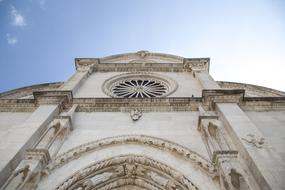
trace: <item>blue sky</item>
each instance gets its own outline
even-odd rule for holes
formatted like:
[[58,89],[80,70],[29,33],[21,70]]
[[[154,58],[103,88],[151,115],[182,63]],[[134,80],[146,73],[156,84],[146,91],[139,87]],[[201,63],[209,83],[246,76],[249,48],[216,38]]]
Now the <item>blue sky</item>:
[[156,0],[38,0],[0,0],[0,92],[33,84],[62,81],[66,80],[75,72],[74,63],[74,57],[100,57],[114,54],[144,50],[174,54],[186,57],[211,57],[211,63],[210,73],[217,80],[249,83],[273,88],[285,91],[285,0]]

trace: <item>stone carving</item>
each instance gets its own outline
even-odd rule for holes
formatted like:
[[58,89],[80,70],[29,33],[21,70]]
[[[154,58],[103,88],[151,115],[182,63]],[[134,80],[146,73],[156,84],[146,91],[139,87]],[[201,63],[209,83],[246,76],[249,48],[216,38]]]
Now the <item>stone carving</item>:
[[149,172],[147,175],[155,181],[160,185],[162,186],[166,186],[168,182],[168,179],[165,178],[161,176],[154,172]]
[[150,183],[149,182],[142,179],[120,179],[118,180],[110,183],[106,185],[101,188],[98,188],[98,190],[113,190],[111,189],[125,190],[124,186],[129,185],[137,186],[143,188],[143,189],[154,190],[160,190],[162,189],[154,184]]
[[[148,181],[153,186],[161,186],[162,183],[167,190],[174,190],[178,189],[189,190],[196,190],[198,189],[191,181],[181,174],[168,166],[152,159],[144,156],[128,155],[123,155],[107,159],[89,166],[81,170],[80,170],[60,184],[56,189],[61,190],[66,190],[71,187],[75,187],[81,184],[84,179],[89,176],[95,173],[95,182],[87,181],[85,187],[88,185],[95,189],[99,189],[96,185],[102,189],[110,189],[110,183],[108,183],[108,179],[112,179],[113,182],[117,179],[124,179],[131,183],[129,184],[134,184],[134,180],[140,179],[145,179],[141,177],[147,176],[150,177]],[[122,167],[120,166],[124,165],[125,171],[124,178],[120,177],[117,177],[110,172],[103,175],[102,173],[98,175],[96,173],[99,173],[103,170],[109,170],[117,166]],[[153,170],[160,173],[164,176],[167,176],[167,182],[162,181],[158,182],[155,180],[160,179],[154,174]],[[141,185],[146,185],[146,181],[140,181]],[[117,184],[113,184],[112,187],[114,188]],[[149,171],[147,175],[147,170]]]
[[144,59],[142,58],[147,58],[145,57],[149,55],[149,52],[144,50],[140,51],[139,50],[136,54],[141,58]]
[[30,166],[28,165],[24,166],[24,167],[14,171],[14,173],[12,175],[4,185],[2,188],[3,190],[16,189],[21,189],[23,187],[24,183],[28,178],[30,171]]
[[224,190],[249,190],[253,188],[250,188],[247,182],[241,173],[236,170],[235,168],[229,167],[224,167],[223,170],[223,175],[222,173],[220,177],[220,181],[221,189]]
[[41,160],[22,160],[18,166],[11,175],[1,189],[4,190],[35,190],[39,181],[41,176],[42,164]]
[[98,184],[103,182],[106,181],[111,178],[112,175],[113,177],[113,173],[107,172],[97,175],[93,176],[95,177],[90,178],[83,182],[83,186],[85,187],[85,190],[90,189],[94,186],[98,185]]
[[138,121],[142,115],[142,111],[137,109],[135,109],[131,111],[130,114],[131,117],[133,121]]
[[119,177],[126,175],[125,174],[125,170],[124,166],[116,166],[118,167],[114,167],[115,175]]
[[198,130],[203,134],[201,134],[206,146],[208,153],[212,160],[213,164],[216,164],[218,154],[225,154],[229,155],[232,154],[236,155],[237,151],[230,148],[229,144],[226,139],[225,135],[223,131],[223,125],[219,120],[205,117],[206,118],[202,118],[200,124],[199,122]]
[[117,75],[108,79],[103,83],[102,87],[102,91],[109,96],[116,98],[120,97],[131,98],[148,98],[161,97],[165,97],[169,95],[174,92],[177,88],[177,83],[172,79],[168,77],[157,74],[146,72],[136,72],[132,73],[126,73]]
[[54,124],[51,124],[47,130],[42,137],[40,141],[36,147],[36,148],[40,149],[44,149],[49,147],[56,136],[60,129],[60,122],[58,122]]
[[240,138],[243,140],[248,144],[254,147],[259,148],[263,148],[265,143],[265,139],[262,137],[258,137],[253,134],[249,134],[244,138]]
[[125,172],[127,177],[131,177],[135,178],[138,175],[144,176],[145,174],[145,169],[144,169],[141,167],[137,165],[130,164],[126,164],[128,165],[125,165]]
[[197,71],[195,72],[199,71],[204,70],[208,71],[208,66],[209,68],[208,61],[210,60],[204,59],[187,59],[185,58],[183,62],[183,68],[189,71]]
[[209,118],[205,117],[200,121],[198,128],[202,133],[202,137],[205,142],[206,147],[213,163],[217,168],[219,175],[220,185],[222,190],[246,190],[250,189],[248,183],[244,178],[242,174],[243,170],[239,162],[237,161],[238,153],[236,150],[231,149],[228,141],[227,141],[225,133],[222,122],[217,119]]
[[56,168],[61,166],[74,159],[76,159],[85,153],[95,151],[100,148],[101,149],[105,147],[118,145],[123,144],[137,144],[147,146],[151,146],[163,150],[168,151],[190,161],[195,164],[200,168],[208,173],[209,175],[214,176],[216,175],[215,167],[206,159],[197,153],[192,151],[185,147],[167,140],[162,139],[154,137],[143,135],[124,135],[122,136],[112,137],[92,142],[87,143],[74,148],[54,158],[52,162],[46,168],[49,172]]

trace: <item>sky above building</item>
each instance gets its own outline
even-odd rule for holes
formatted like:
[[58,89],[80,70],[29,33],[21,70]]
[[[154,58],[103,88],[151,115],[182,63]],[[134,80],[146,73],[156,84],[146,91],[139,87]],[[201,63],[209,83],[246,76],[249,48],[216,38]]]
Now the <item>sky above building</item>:
[[102,57],[114,54],[133,52],[141,50],[173,54],[185,57],[211,57],[210,73],[215,80],[239,82],[259,85],[285,91],[285,0],[219,0],[215,1],[207,0],[80,0],[0,0],[0,92],[35,84],[52,82],[65,81],[75,72],[74,63],[74,57]]

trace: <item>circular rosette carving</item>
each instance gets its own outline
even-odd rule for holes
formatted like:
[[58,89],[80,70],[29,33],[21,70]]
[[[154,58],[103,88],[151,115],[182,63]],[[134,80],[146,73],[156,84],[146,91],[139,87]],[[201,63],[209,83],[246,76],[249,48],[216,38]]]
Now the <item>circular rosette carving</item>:
[[177,83],[173,80],[167,77],[155,74],[147,73],[126,73],[128,74],[118,75],[109,79],[105,81],[102,88],[104,92],[108,95],[112,97],[119,98],[146,98],[163,97],[167,96],[175,91],[177,87]]

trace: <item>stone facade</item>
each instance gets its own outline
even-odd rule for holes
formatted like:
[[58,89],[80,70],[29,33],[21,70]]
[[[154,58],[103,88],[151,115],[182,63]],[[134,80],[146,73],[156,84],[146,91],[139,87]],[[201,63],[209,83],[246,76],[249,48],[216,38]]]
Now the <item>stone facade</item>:
[[128,189],[141,190],[149,189],[154,190],[252,190],[285,189],[285,93],[264,87],[246,84],[216,81],[209,75],[209,58],[185,58],[177,56],[144,51],[133,53],[123,54],[100,58],[75,58],[76,73],[66,82],[39,85],[22,88],[0,94],[0,168],[0,184],[2,190],[13,189],[25,190],[29,189],[86,190]]

